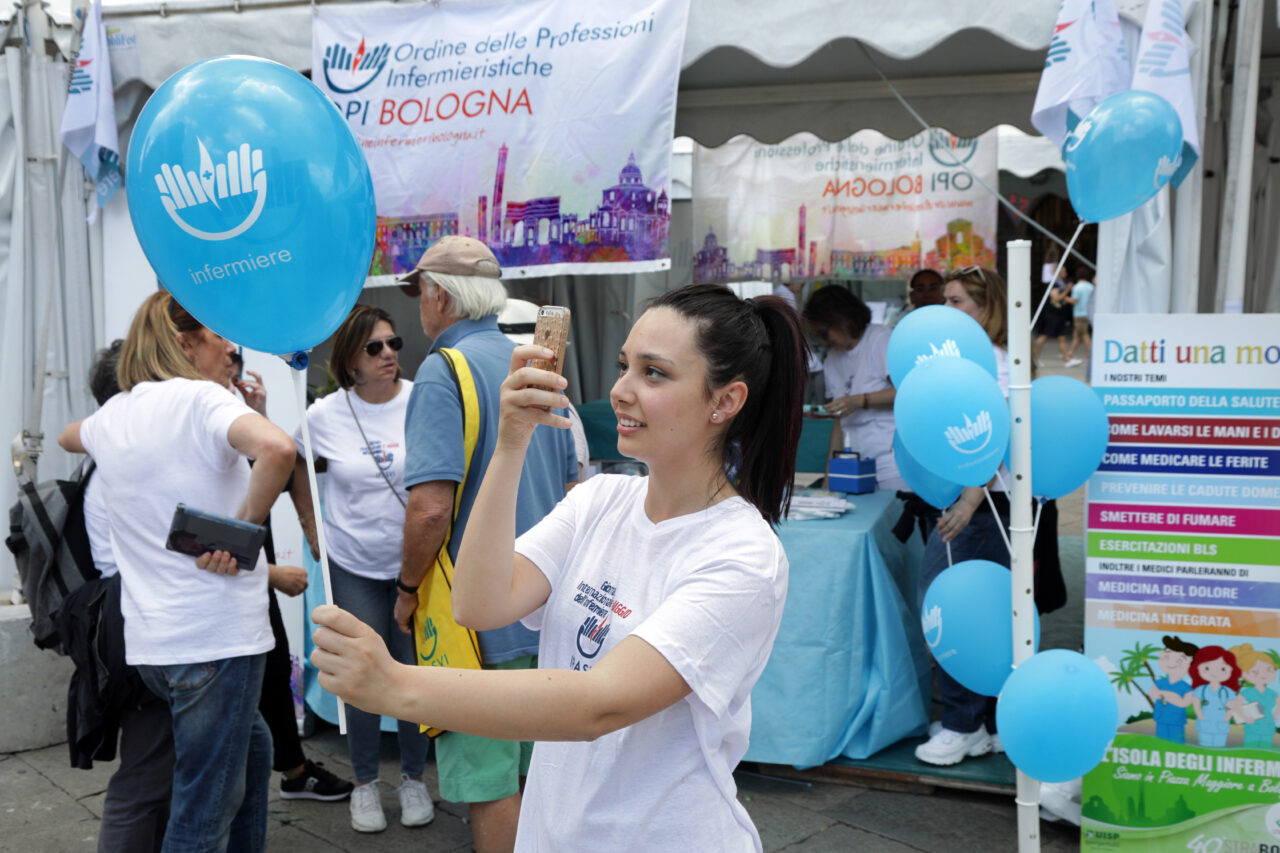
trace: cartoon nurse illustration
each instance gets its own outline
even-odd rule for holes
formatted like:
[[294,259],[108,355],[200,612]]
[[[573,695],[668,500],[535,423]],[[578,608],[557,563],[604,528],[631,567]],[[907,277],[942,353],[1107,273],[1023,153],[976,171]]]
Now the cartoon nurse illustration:
[[1276,668],[1271,658],[1265,653],[1254,650],[1250,644],[1242,644],[1231,649],[1238,665],[1243,671],[1243,676],[1249,685],[1240,689],[1240,695],[1243,699],[1242,712],[1238,717],[1243,723],[1244,738],[1243,745],[1247,747],[1274,748],[1274,736],[1280,720],[1280,694],[1276,687]]
[[1245,699],[1238,694],[1241,671],[1232,653],[1219,646],[1207,646],[1200,649],[1193,658],[1191,673],[1193,688],[1189,695],[1197,718],[1196,726],[1199,745],[1211,747],[1225,747],[1232,717],[1241,716]]
[[1158,655],[1157,663],[1164,676],[1155,680],[1154,686],[1148,693],[1153,703],[1153,716],[1156,726],[1156,736],[1174,743],[1184,743],[1187,718],[1185,710],[1189,703],[1188,694],[1193,690],[1189,677],[1193,657],[1199,649],[1196,645],[1183,641],[1179,637],[1166,635],[1162,639],[1165,647]]

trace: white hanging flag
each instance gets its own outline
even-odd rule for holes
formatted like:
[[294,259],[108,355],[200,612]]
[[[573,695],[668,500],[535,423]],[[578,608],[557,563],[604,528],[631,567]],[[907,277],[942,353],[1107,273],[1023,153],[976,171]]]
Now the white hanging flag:
[[114,96],[105,27],[101,17],[101,0],[94,0],[87,13],[80,50],[75,61],[60,130],[60,137],[64,145],[80,160],[88,174],[95,181],[97,203],[89,217],[90,222],[122,184],[117,127],[115,119]]
[[1112,0],[1062,0],[1053,38],[1050,44],[1031,117],[1032,124],[1060,148],[1075,124],[1100,102],[1111,95],[1128,89],[1131,75],[1118,17]]
[[1151,0],[1147,8],[1132,85],[1133,89],[1151,92],[1164,98],[1176,109],[1182,125],[1183,143],[1180,163],[1170,183],[1176,188],[1198,161],[1200,147],[1197,118],[1189,64],[1190,52],[1181,0]]

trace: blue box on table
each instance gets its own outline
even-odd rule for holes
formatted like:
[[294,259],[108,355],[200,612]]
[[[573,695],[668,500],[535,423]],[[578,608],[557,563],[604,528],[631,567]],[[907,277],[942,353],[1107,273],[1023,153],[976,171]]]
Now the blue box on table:
[[835,453],[829,462],[829,488],[834,491],[839,491],[852,494],[864,494],[876,491],[876,467],[874,459],[862,459],[857,452],[847,451]]

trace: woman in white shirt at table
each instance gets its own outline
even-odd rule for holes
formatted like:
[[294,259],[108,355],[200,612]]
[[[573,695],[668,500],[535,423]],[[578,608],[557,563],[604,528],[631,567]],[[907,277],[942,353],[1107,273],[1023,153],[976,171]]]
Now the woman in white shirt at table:
[[871,322],[871,311],[863,301],[841,285],[828,285],[817,290],[805,304],[803,318],[817,339],[829,348],[823,363],[825,384],[828,400],[824,408],[837,418],[832,427],[829,455],[847,448],[876,463],[876,484],[879,489],[904,490],[908,488],[899,473],[891,451],[895,426],[893,408],[896,391],[889,378],[887,351],[891,328]]
[[547,517],[517,540],[514,535],[516,488],[533,429],[569,426],[549,409],[563,405],[564,378],[524,365],[527,359],[552,355],[540,346],[517,347],[502,391],[499,436],[460,549],[452,601],[459,622],[475,629],[495,628],[519,619],[541,631],[539,670],[485,671],[395,666],[372,631],[343,611],[318,608],[315,662],[323,685],[362,707],[394,712],[451,730],[536,743],[519,821],[517,851],[647,850],[760,851],[760,838],[737,797],[731,772],[746,751],[750,724],[750,691],[763,670],[781,619],[788,577],[788,562],[772,527],[784,514],[798,445],[807,351],[795,312],[774,296],[742,301],[724,286],[694,285],[660,296],[636,323],[620,353],[619,377],[611,392],[622,453],[647,463],[650,476],[597,475],[576,488]]
[[[403,379],[397,356],[403,344],[390,315],[379,307],[357,304],[334,335],[328,366],[340,389],[314,402],[306,412],[314,456],[328,463],[323,488],[323,514],[334,603],[374,628],[399,662],[412,665],[416,660],[413,637],[401,631],[392,619],[401,564],[406,493],[404,486],[405,434],[404,421],[412,384]],[[356,786],[350,798],[351,826],[358,832],[378,832],[386,827],[378,786],[381,717],[350,706],[347,711],[347,740]],[[417,826],[431,822],[435,809],[422,779],[429,741],[416,722],[400,720],[397,727],[402,781],[398,789],[403,826]],[[306,462],[298,455],[291,493],[314,557],[319,555]],[[294,433],[300,455],[304,447],[300,426]]]

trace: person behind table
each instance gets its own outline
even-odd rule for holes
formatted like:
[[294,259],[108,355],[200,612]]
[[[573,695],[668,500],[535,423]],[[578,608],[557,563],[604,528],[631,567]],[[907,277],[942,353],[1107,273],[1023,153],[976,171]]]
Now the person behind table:
[[[405,546],[395,613],[402,630],[409,634],[418,599],[416,590],[431,568],[453,518],[448,551],[456,566],[459,548],[470,521],[479,516],[473,507],[498,437],[499,391],[508,371],[514,345],[498,328],[497,318],[507,299],[497,260],[485,244],[468,237],[445,236],[430,247],[405,279],[420,289],[420,318],[423,331],[434,340],[432,349],[418,370],[405,419],[407,447],[405,482],[410,491],[404,531]],[[475,736],[466,729],[447,725],[435,742],[441,796],[452,802],[468,803],[475,848],[479,853],[510,850],[514,842],[523,779],[527,773],[532,743]],[[514,533],[522,533],[551,511],[577,477],[577,462],[571,436],[563,430],[542,430],[532,438],[527,465],[512,490],[515,503]],[[530,669],[537,667],[538,634],[509,620],[478,632],[480,651],[485,668]],[[463,410],[458,388],[439,349],[448,347],[464,355],[476,387],[479,433],[468,470],[464,456]],[[465,471],[465,482],[455,511],[455,499]]]
[[292,469],[293,443],[288,435],[203,376],[227,371],[234,346],[196,320],[165,291],[158,291],[142,302],[121,350],[117,374],[122,391],[86,420],[68,425],[58,440],[65,450],[92,454],[105,489],[113,550],[121,576],[127,662],[137,667],[144,684],[169,705],[176,757],[165,849],[258,851],[264,849],[271,754],[270,734],[257,708],[266,654],[273,643],[267,612],[267,566],[261,553],[254,571],[239,572],[235,558],[221,550],[194,559],[164,547],[177,504],[257,523],[263,522]]
[[1095,286],[1092,281],[1093,272],[1086,268],[1082,268],[1070,293],[1063,301],[1072,307],[1073,336],[1065,367],[1073,367],[1083,363],[1083,359],[1077,358],[1076,353],[1078,346],[1083,345],[1083,352],[1087,357],[1091,351],[1091,304]]
[[932,305],[943,305],[945,301],[944,293],[945,283],[940,273],[931,268],[922,268],[913,275],[909,282],[909,298],[912,310]]
[[1192,660],[1199,647],[1176,636],[1165,635],[1162,639],[1164,647],[1158,654],[1157,664],[1164,676],[1157,679],[1148,694],[1154,704],[1152,713],[1156,728],[1156,736],[1174,743],[1185,743],[1185,734],[1187,719],[1186,708],[1190,702],[1189,696],[1192,686],[1189,676]]
[[[1000,527],[1008,528],[1009,508],[1005,487],[997,476],[987,485],[999,515],[992,512],[981,487],[966,487],[954,503],[942,513],[927,540],[920,583],[917,589],[918,607],[928,586],[950,563],[983,558],[1009,568],[1010,558]],[[995,698],[971,692],[939,667],[936,671],[942,702],[941,728],[933,729],[930,739],[916,748],[916,759],[933,765],[950,765],[1000,748],[995,732]],[[1007,398],[1009,379],[1006,320],[1007,290],[1003,278],[994,270],[971,266],[949,274],[944,292],[947,304],[973,317],[989,335],[996,359],[998,383]]]
[[[268,564],[268,614],[275,645],[267,654],[259,709],[272,735],[272,769],[281,772],[280,799],[310,799],[328,802],[346,800],[354,786],[351,782],[340,778],[324,767],[324,763],[305,758],[298,729],[292,687],[292,657],[276,592],[295,597],[305,591],[308,581],[307,571],[299,565],[277,565],[269,517],[265,523],[267,534],[263,547]],[[265,418],[267,393],[261,375],[253,370],[243,371],[243,360],[240,351],[232,352],[229,366],[225,372],[205,377],[224,385],[233,394],[238,390],[250,408]]]
[[[403,379],[397,356],[403,344],[390,315],[381,308],[357,303],[334,335],[328,367],[340,389],[314,402],[306,412],[314,457],[328,461],[323,493],[324,522],[334,603],[376,629],[397,660],[410,665],[417,659],[412,638],[399,631],[393,618],[401,560],[406,494],[403,482],[405,466],[405,414],[412,385]],[[377,832],[387,828],[378,788],[381,717],[352,707],[347,710],[347,744],[356,784],[349,803],[351,827],[358,832]],[[434,819],[434,806],[422,779],[429,742],[417,724],[401,719],[397,725],[401,778],[398,794],[402,826],[423,826]],[[318,544],[305,459],[298,455],[290,491],[313,556],[318,556]],[[295,432],[296,447],[302,450],[301,426]]]
[[816,338],[829,348],[823,367],[828,401],[824,408],[838,419],[832,423],[829,456],[847,447],[875,461],[877,488],[897,490],[907,488],[898,471],[892,452],[894,428],[893,402],[897,393],[889,378],[886,353],[891,331],[887,326],[871,323],[871,312],[862,300],[843,287],[829,285],[816,291],[805,304],[803,317]]
[[647,464],[649,476],[599,475],[576,487],[548,518],[516,539],[514,497],[531,436],[568,423],[546,409],[562,402],[563,379],[521,364],[547,350],[525,346],[515,351],[503,389],[500,434],[462,546],[452,601],[460,621],[481,629],[520,619],[542,631],[538,672],[478,672],[396,666],[372,631],[333,607],[317,611],[317,650],[313,656],[324,684],[358,705],[399,709],[448,727],[504,738],[538,740],[521,814],[517,850],[761,850],[760,838],[736,795],[732,771],[748,748],[750,693],[769,657],[785,602],[789,563],[772,526],[785,514],[800,432],[806,348],[795,312],[772,295],[744,301],[720,285],[692,285],[658,297],[634,325],[619,354],[619,376],[611,391],[620,451]]
[[1244,746],[1270,749],[1274,748],[1274,738],[1280,719],[1280,693],[1277,689],[1275,663],[1268,654],[1254,650],[1251,644],[1240,644],[1230,650],[1235,657],[1244,679],[1248,681],[1248,686],[1242,687],[1240,693],[1245,703],[1255,704],[1261,716],[1253,720],[1250,715],[1243,716]]
[[1245,699],[1239,695],[1241,671],[1232,653],[1219,646],[1201,647],[1193,658],[1191,671],[1192,691],[1188,694],[1196,716],[1197,741],[1202,747],[1225,747],[1232,719],[1241,713]]
[[[141,683],[135,668],[124,664],[123,617],[120,604],[120,577],[111,544],[111,530],[102,480],[90,473],[83,492],[83,514],[94,566],[100,575],[68,594],[57,617],[68,655],[80,666],[95,661],[107,667],[92,676],[82,671],[72,682],[72,698],[68,705],[68,727],[73,766],[90,769],[93,759],[109,759],[115,753],[118,723],[119,764],[108,782],[100,820],[97,849],[102,853],[161,850],[168,818],[174,756],[169,708]],[[116,371],[123,340],[118,339],[99,352],[90,370],[89,389],[100,407],[120,391]]]

